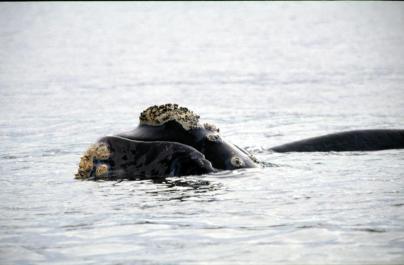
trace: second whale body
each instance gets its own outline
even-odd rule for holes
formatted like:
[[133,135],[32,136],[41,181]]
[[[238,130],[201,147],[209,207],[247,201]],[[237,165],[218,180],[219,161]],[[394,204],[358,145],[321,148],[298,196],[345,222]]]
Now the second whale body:
[[350,151],[374,151],[392,149],[400,149],[404,148],[404,130],[382,129],[375,129],[371,130],[359,130],[340,132],[302,140],[270,148],[276,152],[326,152],[333,151],[337,152]]

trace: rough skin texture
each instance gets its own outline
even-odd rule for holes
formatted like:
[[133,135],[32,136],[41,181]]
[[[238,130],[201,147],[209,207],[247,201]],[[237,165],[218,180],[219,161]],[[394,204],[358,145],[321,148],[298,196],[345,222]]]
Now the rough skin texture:
[[[109,179],[125,175],[130,177],[139,176],[147,177],[166,176],[170,174],[178,175],[214,172],[218,170],[230,170],[234,169],[256,167],[257,160],[246,151],[223,140],[219,134],[219,128],[209,123],[200,124],[198,115],[184,107],[180,107],[176,104],[166,104],[157,106],[152,106],[146,109],[140,114],[138,126],[130,132],[108,137],[101,139],[94,145],[90,146],[81,158],[76,176],[77,179]],[[197,161],[203,161],[202,165]],[[129,156],[132,160],[128,162]],[[148,160],[143,161],[147,156]]]
[[176,104],[166,104],[158,106],[155,105],[150,107],[145,110],[141,113],[139,118],[140,122],[140,125],[146,124],[147,125],[153,125],[157,126],[165,123],[169,121],[174,120],[180,124],[181,124],[184,129],[189,130],[193,128],[200,127],[199,120],[199,116],[195,114],[190,110],[184,107],[180,107]]
[[[86,179],[90,177],[92,172],[94,169],[94,160],[106,160],[110,157],[110,152],[107,146],[103,143],[97,143],[90,146],[81,158],[79,165],[78,171],[75,175],[76,179]],[[96,167],[96,173],[99,177],[108,170],[105,166],[101,165]]]

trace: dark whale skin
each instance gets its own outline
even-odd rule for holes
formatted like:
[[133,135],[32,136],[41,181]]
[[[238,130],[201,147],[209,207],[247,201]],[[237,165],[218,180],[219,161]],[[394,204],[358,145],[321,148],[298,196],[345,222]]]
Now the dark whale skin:
[[[145,110],[139,115],[139,125],[130,131],[102,138],[88,148],[80,159],[78,171],[75,175],[77,179],[109,180],[128,179],[155,179],[176,176],[199,175],[225,170],[231,170],[256,167],[260,165],[254,156],[241,148],[226,141],[220,136],[218,128],[212,124],[204,123],[199,123],[199,116],[188,109],[175,104],[153,105]],[[373,151],[404,148],[404,129],[371,129],[369,130],[355,130],[336,133],[310,138],[273,147],[269,149],[275,152],[320,152]]]
[[[193,128],[189,130],[185,130],[180,124],[175,121],[170,121],[158,126],[144,125],[140,125],[131,131],[119,134],[117,136],[133,140],[149,142],[158,141],[167,141],[176,142],[190,146],[202,153],[212,164],[213,168],[224,170],[232,170],[242,168],[248,168],[257,167],[256,164],[247,152],[236,146],[223,140],[217,132],[206,129],[202,127]],[[237,157],[237,163],[232,162],[233,157]]]
[[350,151],[374,151],[392,149],[404,149],[404,130],[400,129],[370,129],[368,130],[357,130],[341,132],[302,140],[281,145],[273,147],[270,150],[277,152],[326,152],[333,151],[337,152]]
[[195,149],[189,146],[174,142],[162,141],[144,142],[146,141],[137,141],[115,136],[108,136],[100,139],[97,143],[102,143],[107,145],[110,152],[109,158],[105,160],[96,160],[94,163],[96,168],[100,164],[108,165],[108,176],[102,176],[103,179],[113,180],[116,179],[127,179],[131,180],[138,179],[145,179],[176,176],[199,175],[215,172],[216,171],[208,160],[205,159],[204,155],[199,152]]

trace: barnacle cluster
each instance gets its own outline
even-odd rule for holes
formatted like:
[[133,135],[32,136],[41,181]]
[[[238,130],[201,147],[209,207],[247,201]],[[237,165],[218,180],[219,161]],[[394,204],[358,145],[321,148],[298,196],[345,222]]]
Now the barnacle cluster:
[[213,124],[208,123],[204,123],[203,126],[205,129],[210,131],[219,133],[220,129]]
[[156,126],[161,125],[169,121],[174,120],[180,124],[181,124],[184,129],[189,130],[198,127],[202,127],[199,123],[199,115],[197,115],[187,108],[185,107],[179,107],[178,104],[166,104],[158,106],[156,105],[150,107],[146,109],[141,113],[139,118],[140,122],[140,125],[144,124],[149,125],[154,125]]
[[78,171],[75,175],[76,179],[85,179],[89,178],[93,173],[97,177],[102,177],[108,173],[108,165],[101,163],[95,163],[98,161],[103,160],[107,160],[110,156],[110,152],[108,146],[104,143],[96,143],[98,144],[91,145],[86,151],[80,160]]

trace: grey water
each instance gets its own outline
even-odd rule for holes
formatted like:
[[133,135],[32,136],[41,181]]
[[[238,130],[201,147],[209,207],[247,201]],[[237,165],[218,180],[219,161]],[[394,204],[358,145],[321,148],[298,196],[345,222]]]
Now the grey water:
[[[379,128],[404,128],[404,2],[398,2],[198,2],[67,3],[0,3],[0,264],[404,264],[404,150],[392,150],[369,152],[315,153],[271,153],[270,147],[291,141],[344,130]],[[218,125],[225,139],[249,150],[264,164],[259,168],[169,179],[165,182],[142,181],[100,182],[74,180],[74,175],[82,152],[99,137],[124,131],[137,126],[139,113],[148,106],[171,102],[186,106],[201,116],[201,120]]]

